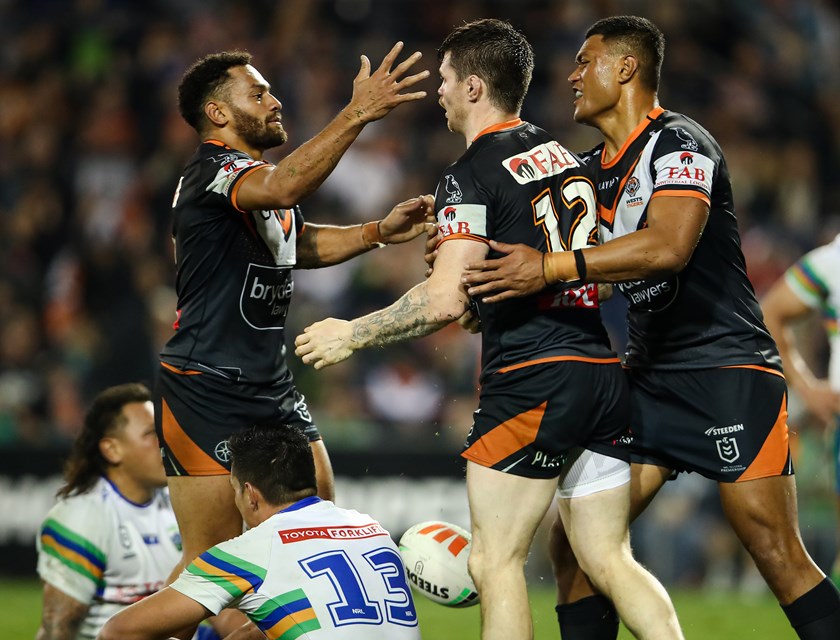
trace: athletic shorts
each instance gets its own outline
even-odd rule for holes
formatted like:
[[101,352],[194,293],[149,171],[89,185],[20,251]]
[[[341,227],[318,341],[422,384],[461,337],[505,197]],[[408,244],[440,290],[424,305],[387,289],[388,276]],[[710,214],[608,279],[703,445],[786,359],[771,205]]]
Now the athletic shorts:
[[695,472],[719,482],[733,482],[794,474],[788,441],[786,384],[782,375],[770,369],[742,366],[711,369],[674,371],[629,369],[627,373],[631,391],[632,415],[630,448],[633,462],[659,465],[681,472]]
[[311,442],[322,439],[310,415],[304,398],[291,383],[291,378],[269,385],[254,385],[235,382],[207,372],[186,369],[182,370],[166,363],[161,363],[155,390],[155,422],[167,476],[200,476],[223,475],[230,473],[230,455],[226,440],[235,432],[255,424],[272,423],[289,425],[301,429]]
[[482,386],[477,410],[461,456],[480,465],[515,475],[536,478],[558,477],[571,449],[580,447],[622,460],[629,460],[629,454],[620,440],[628,432],[629,402],[626,378],[618,363],[601,364],[569,360],[532,365],[489,376]]

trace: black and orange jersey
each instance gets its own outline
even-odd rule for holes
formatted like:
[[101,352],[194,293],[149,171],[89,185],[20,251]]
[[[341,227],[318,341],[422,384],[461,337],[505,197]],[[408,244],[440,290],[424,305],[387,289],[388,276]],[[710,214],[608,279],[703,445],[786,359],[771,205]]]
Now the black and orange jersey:
[[598,210],[602,243],[646,227],[648,206],[654,198],[663,196],[699,198],[710,206],[709,218],[689,264],[678,275],[619,283],[618,288],[628,300],[628,343],[626,361],[627,366],[669,369],[695,369],[734,365],[756,365],[781,370],[777,348],[767,329],[753,288],[748,278],[734,208],[730,176],[720,147],[708,132],[690,118],[656,107],[639,125],[612,160],[602,163],[603,144],[582,157],[596,170]]
[[[565,251],[597,244],[597,222],[594,197],[595,188],[588,169],[581,165],[579,158],[563,147],[542,129],[518,119],[489,128],[480,133],[463,156],[446,170],[436,189],[435,204],[442,242],[456,238],[485,242],[491,239],[507,243],[524,243],[542,251]],[[490,304],[475,300],[482,325],[482,376],[533,363],[564,359],[616,362],[616,358],[601,321],[596,286],[586,285],[574,289],[551,288],[530,297]],[[491,249],[489,258],[500,256]]]
[[174,366],[216,373],[238,381],[257,383],[273,382],[290,376],[285,361],[284,325],[293,289],[292,270],[296,261],[296,241],[304,225],[300,210],[242,211],[237,204],[237,192],[242,179],[253,171],[263,170],[271,165],[215,141],[206,141],[200,146],[185,168],[173,201],[173,234],[177,267],[176,284],[178,303],[175,333],[162,349],[161,360]]

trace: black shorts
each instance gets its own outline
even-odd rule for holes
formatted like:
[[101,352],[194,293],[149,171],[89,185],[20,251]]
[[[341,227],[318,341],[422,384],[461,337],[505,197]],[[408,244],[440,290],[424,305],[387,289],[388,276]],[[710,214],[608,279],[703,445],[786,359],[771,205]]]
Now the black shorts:
[[480,465],[520,476],[536,478],[558,477],[568,451],[574,447],[583,447],[615,458],[629,460],[629,453],[620,441],[627,432],[629,424],[629,398],[625,375],[618,363],[597,363],[567,359],[543,364],[535,364],[489,376],[482,386],[478,407],[461,456]]
[[234,432],[252,425],[271,422],[293,426],[302,430],[310,441],[322,439],[307,409],[304,398],[288,380],[265,386],[245,384],[228,380],[212,373],[190,370],[182,370],[162,362],[154,392],[156,430],[161,446],[167,476],[189,475],[194,476],[223,475],[230,473],[230,456],[226,441]]
[[631,451],[633,462],[659,465],[678,471],[693,471],[718,482],[736,482],[760,478],[793,474],[788,438],[786,384],[782,375],[773,370],[749,366],[677,371],[628,369],[633,410]]

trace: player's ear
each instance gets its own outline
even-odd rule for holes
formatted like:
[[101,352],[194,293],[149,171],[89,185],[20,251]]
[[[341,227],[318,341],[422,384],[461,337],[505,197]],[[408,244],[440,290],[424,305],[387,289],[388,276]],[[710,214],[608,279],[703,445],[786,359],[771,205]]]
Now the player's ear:
[[466,84],[467,82],[468,97],[471,102],[477,102],[483,93],[484,89],[482,80],[477,75],[470,75],[467,79]]
[[252,511],[256,511],[259,507],[262,501],[262,496],[260,491],[249,482],[245,482],[243,486],[243,493],[246,500],[247,504]]
[[630,54],[620,57],[619,62],[618,75],[619,83],[623,84],[628,82],[637,74],[639,67],[638,59],[634,56]]
[[108,463],[112,465],[116,465],[120,463],[122,459],[122,450],[118,439],[111,437],[104,437],[99,442],[99,449],[101,454]]
[[213,100],[209,100],[204,106],[204,113],[210,122],[217,126],[224,126],[228,121],[226,105],[222,103]]

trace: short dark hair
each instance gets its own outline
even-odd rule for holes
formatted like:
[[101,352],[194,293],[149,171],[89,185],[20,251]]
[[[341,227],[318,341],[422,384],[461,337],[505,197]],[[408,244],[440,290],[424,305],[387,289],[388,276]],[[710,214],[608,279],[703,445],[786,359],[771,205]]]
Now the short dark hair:
[[490,103],[507,112],[516,113],[520,111],[531,80],[534,66],[534,52],[528,40],[508,22],[495,19],[481,19],[461,25],[449,34],[438,49],[438,58],[441,62],[446,54],[450,53],[450,63],[459,81],[474,73],[488,84]]
[[65,464],[64,473],[65,484],[58,491],[58,497],[67,497],[89,491],[101,476],[105,474],[109,464],[100,451],[99,444],[102,439],[112,434],[127,423],[127,419],[123,413],[124,406],[132,403],[144,403],[151,400],[150,390],[144,385],[139,383],[128,383],[105,389],[95,397],[85,417],[82,430],[74,442],[70,455]]
[[252,426],[236,433],[228,441],[231,457],[231,473],[243,484],[247,482],[256,487],[270,504],[278,505],[296,501],[317,494],[317,489],[314,458],[307,438],[299,428],[285,424],[270,423]]
[[591,26],[585,34],[585,38],[600,34],[606,43],[614,41],[623,49],[622,53],[632,53],[639,60],[639,67],[640,79],[644,86],[654,91],[658,91],[665,48],[665,37],[659,28],[650,20],[637,16],[613,16],[598,21]]
[[204,106],[211,97],[223,97],[226,85],[230,79],[229,69],[233,67],[245,66],[251,63],[252,57],[249,52],[236,50],[210,54],[199,59],[185,72],[178,87],[178,103],[180,114],[188,124],[201,134],[203,127]]

